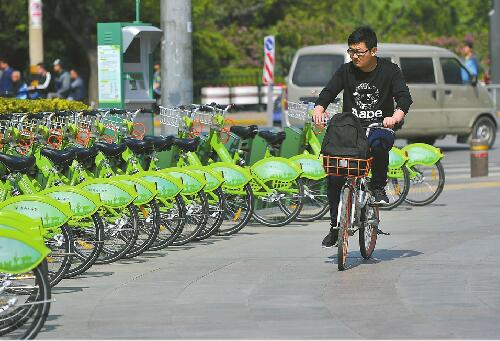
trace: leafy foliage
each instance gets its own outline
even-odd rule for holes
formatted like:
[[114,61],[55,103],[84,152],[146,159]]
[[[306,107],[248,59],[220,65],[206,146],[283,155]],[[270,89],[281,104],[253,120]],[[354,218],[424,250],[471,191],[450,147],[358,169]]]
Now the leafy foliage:
[[72,101],[61,99],[48,99],[26,100],[4,98],[0,98],[0,113],[25,113],[48,112],[52,112],[55,110],[84,110],[89,108],[86,104],[76,101]]

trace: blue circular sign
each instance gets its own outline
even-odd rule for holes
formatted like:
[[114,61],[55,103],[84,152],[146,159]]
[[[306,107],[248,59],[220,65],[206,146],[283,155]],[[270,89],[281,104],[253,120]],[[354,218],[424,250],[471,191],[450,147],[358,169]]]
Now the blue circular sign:
[[265,49],[268,51],[272,51],[274,48],[274,42],[272,38],[273,37],[267,37],[265,41]]

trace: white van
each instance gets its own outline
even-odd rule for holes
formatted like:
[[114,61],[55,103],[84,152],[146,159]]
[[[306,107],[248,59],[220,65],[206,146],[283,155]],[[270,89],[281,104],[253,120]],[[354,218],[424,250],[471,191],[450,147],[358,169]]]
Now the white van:
[[[442,48],[423,45],[401,44],[379,44],[377,56],[381,58],[386,58],[399,65],[410,90],[413,101],[410,111],[406,117],[404,128],[397,132],[397,138],[405,138],[412,142],[419,141],[433,144],[437,138],[442,138],[448,134],[456,135],[458,143],[467,143],[471,137],[487,141],[490,146],[494,145],[497,128],[493,103],[485,87],[477,82],[477,78],[470,75],[459,58],[454,53]],[[350,61],[347,51],[348,46],[343,44],[333,44],[304,47],[298,50],[294,57],[287,80],[288,90],[287,97],[288,101],[314,101],[340,65]],[[343,98],[339,93],[338,100]]]

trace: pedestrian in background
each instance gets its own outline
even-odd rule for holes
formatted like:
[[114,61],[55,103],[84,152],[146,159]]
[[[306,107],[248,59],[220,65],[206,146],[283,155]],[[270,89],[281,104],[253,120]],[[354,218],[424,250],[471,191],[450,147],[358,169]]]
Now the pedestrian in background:
[[37,91],[40,98],[47,98],[49,93],[54,91],[54,80],[51,74],[43,63],[37,63],[37,72],[40,77],[39,82],[37,86],[30,86],[27,90],[33,91]]
[[156,62],[153,67],[154,68],[153,81],[153,98],[156,100],[155,105],[154,111],[157,112],[159,111],[159,108],[161,96],[161,66],[159,62]]
[[462,72],[462,79],[464,83],[471,83],[471,77],[478,77],[479,71],[479,64],[477,59],[473,51],[473,43],[470,41],[465,41],[461,51],[464,56],[465,60],[465,64],[467,71],[462,69],[461,74]]
[[0,69],[2,70],[2,74],[0,78],[0,96],[4,96],[3,97],[7,96],[12,93],[13,89],[12,80],[12,74],[13,70],[10,66],[6,58],[0,58]]
[[69,92],[67,99],[70,100],[83,101],[86,99],[86,95],[84,82],[82,78],[80,76],[78,70],[74,69],[70,69],[70,74],[71,82]]
[[22,79],[20,71],[17,71],[17,70],[12,72],[12,76],[11,78],[13,87],[12,96],[10,97],[14,97],[18,99],[28,99],[28,87],[26,83]]
[[56,59],[53,63],[53,65],[55,76],[55,93],[50,93],[48,98],[66,98],[66,96],[69,92],[70,88],[71,80],[69,72],[64,69],[61,63],[60,59]]

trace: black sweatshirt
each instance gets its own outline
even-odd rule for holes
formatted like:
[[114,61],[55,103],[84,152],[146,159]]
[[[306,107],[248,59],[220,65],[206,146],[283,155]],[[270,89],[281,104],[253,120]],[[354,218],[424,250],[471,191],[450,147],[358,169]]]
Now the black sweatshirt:
[[400,109],[406,114],[412,102],[411,96],[408,88],[403,78],[402,73],[397,65],[387,60],[377,58],[377,66],[372,72],[364,72],[358,68],[351,62],[342,65],[335,73],[329,82],[319,95],[319,97],[315,104],[323,106],[325,110],[343,89],[343,112],[351,112],[357,116],[360,120],[362,125],[366,127],[370,124],[376,122],[382,122],[384,117],[389,117],[393,115],[394,111],[394,100],[396,103],[396,107]]

